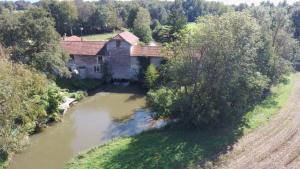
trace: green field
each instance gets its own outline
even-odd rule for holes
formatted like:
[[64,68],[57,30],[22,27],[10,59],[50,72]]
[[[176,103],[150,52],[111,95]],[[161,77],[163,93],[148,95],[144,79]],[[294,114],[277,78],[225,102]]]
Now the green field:
[[127,29],[123,28],[120,32],[120,30],[109,33],[105,33],[99,34],[89,35],[83,36],[83,40],[90,41],[103,41],[108,40],[117,35],[117,34],[122,32],[123,31],[128,31]]
[[161,168],[167,169],[184,168],[194,165],[200,161],[203,161],[209,159],[214,155],[223,151],[227,146],[232,144],[241,136],[266,123],[271,117],[277,113],[279,109],[287,103],[288,97],[291,93],[295,81],[296,75],[291,75],[284,83],[272,88],[272,92],[271,96],[267,98],[260,104],[254,107],[252,111],[247,112],[242,120],[232,127],[215,130],[191,130],[185,129],[177,125],[170,125],[162,129],[149,131],[135,136],[113,140],[109,143],[98,147],[79,155],[68,163],[65,169],[91,169],[95,168],[99,169],[103,168],[104,169],[108,168],[113,169],[125,168],[132,169],[138,168],[142,169]]
[[118,34],[118,32],[115,32],[111,33],[107,33],[99,34],[91,35],[83,36],[83,40],[90,41],[102,41],[111,39],[113,37]]

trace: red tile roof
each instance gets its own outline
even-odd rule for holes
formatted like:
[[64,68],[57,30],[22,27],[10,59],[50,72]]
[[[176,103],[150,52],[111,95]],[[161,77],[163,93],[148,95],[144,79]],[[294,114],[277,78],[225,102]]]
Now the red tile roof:
[[124,32],[120,33],[113,38],[114,39],[122,39],[126,41],[132,45],[135,45],[139,40],[139,38],[133,34],[129,32],[125,31],[127,32]]
[[131,56],[142,56],[157,57],[161,57],[162,55],[161,50],[161,46],[145,46],[137,45],[132,47]]
[[67,41],[81,41],[81,37],[79,37],[74,35],[69,37],[64,37],[64,39],[62,40]]
[[105,45],[107,41],[62,41],[60,42],[63,49],[70,54],[77,55],[97,55],[97,54]]

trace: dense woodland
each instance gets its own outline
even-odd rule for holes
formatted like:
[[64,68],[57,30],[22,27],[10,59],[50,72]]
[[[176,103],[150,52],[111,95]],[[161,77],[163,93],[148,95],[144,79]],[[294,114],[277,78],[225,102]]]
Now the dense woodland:
[[145,43],[155,40],[164,43],[164,53],[168,61],[158,70],[150,64],[144,74],[144,79],[149,91],[147,97],[148,104],[157,117],[175,118],[193,126],[216,126],[223,125],[242,116],[244,112],[265,98],[271,86],[275,85],[284,79],[285,75],[293,71],[293,64],[300,56],[299,42],[300,32],[300,2],[290,6],[284,2],[277,5],[270,3],[263,3],[258,6],[242,4],[235,6],[227,6],[221,3],[200,0],[152,1],[147,0],[133,1],[114,1],[102,0],[95,2],[85,2],[78,0],[74,2],[43,0],[33,4],[25,1],[7,2],[0,2],[0,40],[1,46],[0,69],[0,159],[6,159],[11,152],[18,151],[24,144],[24,137],[50,122],[59,120],[58,104],[62,101],[61,89],[55,85],[55,79],[63,77],[67,78],[72,76],[66,67],[68,56],[59,46],[60,37],[64,35],[81,34],[81,27],[84,35],[110,32],[126,28],[133,32]]

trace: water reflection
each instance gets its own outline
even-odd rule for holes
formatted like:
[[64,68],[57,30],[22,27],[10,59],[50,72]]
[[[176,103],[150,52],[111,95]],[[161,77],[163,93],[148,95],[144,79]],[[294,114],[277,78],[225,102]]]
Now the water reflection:
[[162,120],[160,120],[154,121],[151,116],[151,113],[148,112],[143,110],[140,110],[133,115],[131,119],[126,122],[122,123],[114,122],[112,123],[109,129],[109,132],[107,132],[104,138],[106,140],[111,140],[112,138],[125,136],[129,136],[137,134],[150,129],[156,128],[160,128],[166,125],[166,121]]

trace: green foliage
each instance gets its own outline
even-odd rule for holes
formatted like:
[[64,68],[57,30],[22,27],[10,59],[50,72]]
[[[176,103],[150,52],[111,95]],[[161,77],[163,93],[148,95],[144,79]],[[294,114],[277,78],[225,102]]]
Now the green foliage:
[[170,34],[171,30],[171,26],[166,26],[158,25],[154,28],[153,33],[153,37],[156,41],[164,43],[165,42],[170,42],[170,38],[172,35]]
[[138,10],[136,18],[134,21],[133,28],[133,33],[139,37],[141,41],[146,42],[144,43],[149,43],[151,40],[152,39],[150,25],[151,20],[149,12],[145,9],[141,7]]
[[187,0],[185,1],[184,1],[183,5],[186,16],[188,20],[188,22],[192,22],[196,21],[199,16],[210,15],[221,15],[227,12],[233,11],[232,7],[230,6],[228,6],[220,2],[213,1],[195,0]]
[[109,5],[107,6],[97,6],[95,10],[91,15],[88,22],[91,26],[90,28],[92,32],[110,32],[116,29],[121,29],[122,23],[122,22],[118,16],[118,14],[116,10],[113,6]]
[[[168,114],[172,113],[171,116],[176,117],[191,124],[198,125],[220,125],[248,109],[259,101],[264,89],[268,87],[270,81],[268,77],[260,72],[260,67],[254,61],[261,57],[257,52],[261,47],[262,43],[259,24],[247,13],[237,13],[228,13],[221,16],[210,16],[200,19],[195,29],[188,34],[182,37],[180,42],[174,42],[169,51],[172,51],[171,58],[166,65],[167,67],[166,71],[168,79],[167,83],[162,86],[167,87],[176,97],[172,103],[172,105],[168,105]],[[155,109],[156,106],[160,106],[158,102],[153,99],[149,99],[151,107]],[[159,112],[164,116],[164,112]],[[149,94],[155,95],[153,92]]]
[[158,80],[159,75],[158,71],[156,69],[155,65],[151,64],[150,64],[147,69],[145,73],[145,82],[148,89],[152,89],[155,85],[157,78]]
[[45,122],[45,118],[48,117],[44,106],[42,97],[47,93],[47,81],[45,77],[35,71],[31,71],[24,66],[17,64],[13,64],[5,60],[0,60],[0,106],[0,151],[3,156],[3,152],[7,154],[20,149],[23,145],[23,140],[27,133],[35,130],[35,127]]
[[[292,64],[299,55],[299,47],[297,41],[292,38],[291,30],[287,10],[284,6],[276,7],[266,4],[257,7],[253,7],[249,12],[233,12],[224,14],[221,16],[207,16],[198,19],[198,23],[192,26],[189,26],[179,32],[180,41],[176,41],[167,47],[167,54],[171,58],[166,65],[165,79],[162,85],[163,90],[167,89],[172,91],[176,99],[173,99],[172,104],[167,106],[165,110],[170,117],[175,117],[190,124],[199,125],[221,125],[226,122],[230,122],[233,118],[241,116],[246,111],[254,105],[261,101],[263,93],[273,84],[278,83],[287,74],[292,71]],[[158,99],[147,99],[152,109],[159,107],[160,111],[156,114],[165,117]],[[149,92],[150,98],[157,95],[157,98],[164,97],[159,90]]]
[[60,1],[62,2],[56,1],[51,1],[43,0],[45,1],[41,1],[41,3],[42,7],[48,11],[55,20],[55,27],[57,31],[58,32],[62,35],[65,33],[67,33],[71,35],[73,34],[72,30],[78,17],[78,12],[74,2],[72,1]]
[[170,32],[171,38],[170,36],[171,41],[175,40],[175,33],[179,32],[185,25],[187,23],[187,19],[184,13],[184,11],[182,5],[183,1],[181,0],[175,0],[174,4],[172,5],[170,15],[169,13],[168,24],[171,27]]
[[4,58],[4,56],[0,56],[0,123],[0,164],[7,159],[10,154],[23,148],[26,143],[26,137],[32,133],[37,132],[50,122],[56,121],[60,120],[61,116],[59,106],[63,101],[63,97],[62,90],[52,83],[50,84],[47,78],[42,74],[26,65],[18,64]]
[[144,82],[145,78],[144,80],[145,76],[145,73],[147,69],[150,64],[150,58],[148,57],[138,57],[138,61],[140,66],[140,68],[138,76],[139,81]]
[[85,97],[87,96],[87,92],[81,91],[76,91],[78,92],[71,93],[70,97],[75,99],[76,101],[80,101],[81,100]]
[[49,85],[47,93],[47,96],[45,100],[46,104],[46,111],[49,118],[48,121],[56,121],[60,120],[59,115],[60,111],[59,108],[60,102],[61,104],[64,100],[63,96],[61,92],[61,89],[59,88],[55,85]]
[[147,97],[146,97],[148,105],[155,114],[156,117],[168,117],[172,116],[173,111],[174,111],[173,107],[175,100],[176,102],[176,97],[173,91],[167,88],[164,88],[164,87],[155,91],[151,90],[147,93]]
[[292,23],[290,19],[291,15],[287,6],[281,5],[275,6],[269,3],[265,3],[256,7],[252,7],[250,10],[251,15],[256,18],[261,27],[261,31],[263,35],[263,42],[264,46],[260,50],[262,57],[258,58],[257,63],[259,64],[263,64],[261,72],[269,77],[271,81],[275,83],[282,79],[287,72],[291,71],[292,67],[292,63],[300,57],[299,45],[296,39],[293,39],[292,31]]
[[295,5],[293,9],[292,19],[294,27],[295,27],[295,31],[294,36],[299,39],[300,37],[300,21],[299,23],[300,17],[300,3],[299,3],[295,4]]
[[55,30],[53,21],[50,16],[47,12],[41,9],[31,9],[23,13],[9,14],[5,14],[0,16],[0,40],[5,47],[9,48],[11,52],[11,58],[15,61],[30,65],[35,68],[39,70],[48,74],[57,75],[68,75],[69,73],[65,65],[68,57],[61,49],[59,43],[59,36]]

